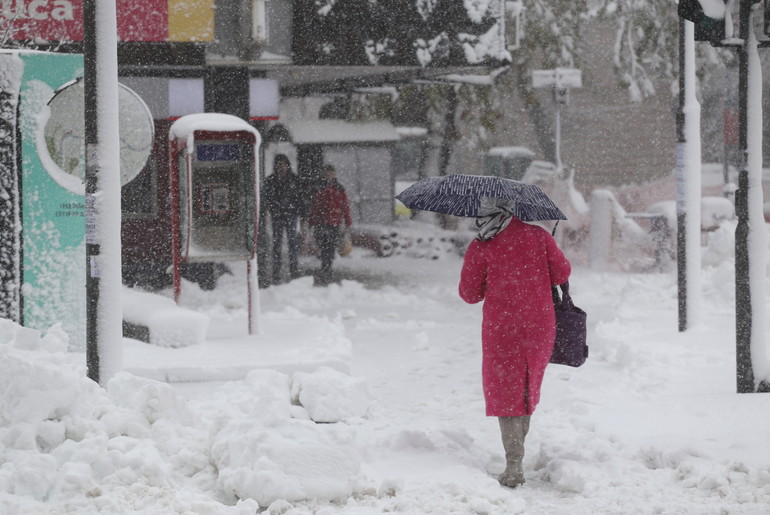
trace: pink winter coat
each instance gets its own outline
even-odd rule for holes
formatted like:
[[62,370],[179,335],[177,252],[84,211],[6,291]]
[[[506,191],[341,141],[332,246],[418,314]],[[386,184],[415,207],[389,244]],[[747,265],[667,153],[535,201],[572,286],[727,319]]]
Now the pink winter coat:
[[488,416],[520,416],[532,414],[539,400],[542,380],[552,352],[555,336],[555,318],[551,289],[552,285],[562,284],[568,280],[571,270],[570,264],[549,233],[541,227],[528,224],[514,218],[507,227],[489,241],[474,240],[467,249],[461,274],[459,292],[462,299],[469,303],[476,303],[484,300],[482,330],[482,378]]

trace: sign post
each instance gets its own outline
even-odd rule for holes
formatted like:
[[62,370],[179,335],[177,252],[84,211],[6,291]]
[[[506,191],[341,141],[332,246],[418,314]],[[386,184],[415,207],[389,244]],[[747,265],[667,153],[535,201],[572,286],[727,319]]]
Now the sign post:
[[700,105],[696,97],[695,46],[695,28],[693,22],[679,17],[679,94],[676,118],[677,131],[676,168],[677,200],[676,205],[677,225],[678,327],[680,332],[689,329],[697,318],[700,310],[700,269],[701,265],[700,246],[701,215],[700,210],[701,170],[700,119]]
[[556,108],[555,119],[555,146],[554,153],[555,163],[558,173],[561,173],[563,167],[561,157],[561,112],[562,106],[569,104],[569,90],[572,88],[578,88],[582,87],[582,74],[580,69],[557,68],[550,70],[534,70],[532,73],[532,83],[534,88],[551,88],[553,93],[553,97]]

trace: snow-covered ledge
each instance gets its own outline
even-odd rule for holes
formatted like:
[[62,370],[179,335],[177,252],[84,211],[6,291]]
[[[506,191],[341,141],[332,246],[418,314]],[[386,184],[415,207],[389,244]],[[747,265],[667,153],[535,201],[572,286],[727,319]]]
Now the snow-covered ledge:
[[160,295],[124,288],[123,295],[123,315],[124,335],[132,338],[163,347],[180,347],[204,343],[209,322],[209,317],[204,314],[179,306],[171,299]]

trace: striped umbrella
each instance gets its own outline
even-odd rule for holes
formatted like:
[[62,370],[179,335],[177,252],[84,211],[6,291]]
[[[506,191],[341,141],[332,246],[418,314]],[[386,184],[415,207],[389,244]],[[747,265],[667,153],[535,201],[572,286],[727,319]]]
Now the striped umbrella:
[[507,179],[491,176],[453,174],[444,176],[423,178],[399,194],[395,198],[411,209],[429,211],[463,217],[474,217],[486,214],[483,210],[492,205],[503,205],[518,218],[524,221],[551,220],[566,220],[566,216],[561,211],[538,186]]

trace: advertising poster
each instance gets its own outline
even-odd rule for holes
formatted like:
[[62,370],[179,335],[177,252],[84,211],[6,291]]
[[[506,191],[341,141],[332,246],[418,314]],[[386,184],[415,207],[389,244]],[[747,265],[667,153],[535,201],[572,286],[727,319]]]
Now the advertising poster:
[[[70,337],[70,349],[85,350],[86,293],[84,188],[81,162],[83,141],[81,112],[74,111],[71,116],[51,119],[50,103],[58,89],[81,76],[83,72],[83,56],[32,52],[17,54],[23,64],[20,91],[19,121],[21,150],[21,194],[23,296],[23,322],[25,326],[44,331],[59,321]],[[56,162],[64,164],[61,168]]]
[[[214,0],[141,0],[116,0],[117,28],[120,41],[149,41],[162,42],[212,41],[214,37]],[[0,21],[6,32],[5,37],[12,40],[33,40],[40,38],[51,41],[81,41],[83,37],[83,0],[3,0],[0,4]]]

